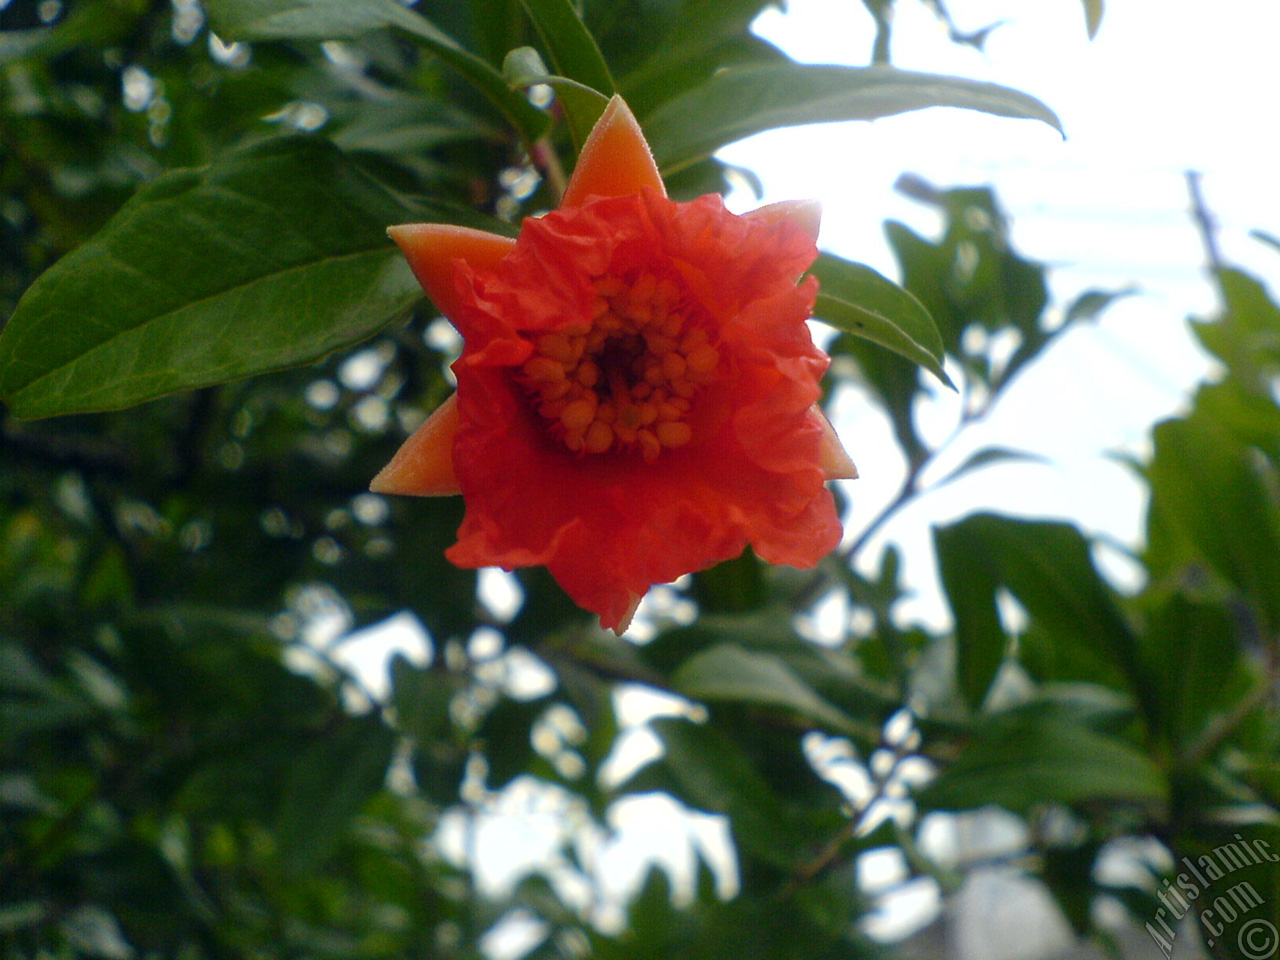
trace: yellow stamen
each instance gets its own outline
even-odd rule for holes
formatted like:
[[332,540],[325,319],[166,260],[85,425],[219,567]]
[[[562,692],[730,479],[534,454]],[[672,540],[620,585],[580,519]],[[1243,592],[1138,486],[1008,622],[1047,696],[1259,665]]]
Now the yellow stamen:
[[665,449],[683,447],[693,441],[695,430],[686,420],[698,392],[713,379],[722,357],[702,319],[692,312],[678,282],[646,272],[629,279],[609,275],[595,281],[596,295],[589,308],[590,320],[576,320],[533,338],[534,353],[521,367],[518,375],[550,432],[572,453],[597,455],[615,451],[638,453],[646,463],[653,463]]
[[540,337],[537,346],[538,352],[561,365],[573,361],[573,347],[568,336],[562,333],[554,333]]
[[609,424],[597,419],[588,427],[584,436],[584,448],[591,453],[602,453],[608,450],[614,443],[614,433]]
[[646,462],[651,462],[655,460],[661,452],[662,445],[657,436],[651,431],[647,429],[642,429],[637,433],[643,456]]
[[539,385],[539,392],[544,400],[550,401],[559,399],[565,396],[571,391],[573,385],[569,380],[562,379],[557,381],[544,383]]
[[709,373],[717,367],[720,358],[719,353],[715,348],[706,344],[702,344],[691,349],[684,358],[691,373],[701,376]]
[[524,373],[533,381],[550,382],[564,379],[565,373],[564,366],[548,356],[536,355],[524,363]]
[[686,422],[662,422],[655,427],[656,436],[663,446],[670,447],[679,447],[689,443],[692,438],[692,428]]
[[564,409],[559,418],[566,430],[573,434],[580,434],[594,421],[596,404],[590,400],[582,399],[569,403]]

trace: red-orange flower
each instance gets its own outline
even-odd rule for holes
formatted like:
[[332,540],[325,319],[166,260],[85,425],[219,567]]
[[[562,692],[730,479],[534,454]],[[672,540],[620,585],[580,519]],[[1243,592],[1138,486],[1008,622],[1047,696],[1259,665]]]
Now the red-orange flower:
[[729,213],[715,194],[685,204],[670,201],[637,123],[624,103],[615,97],[589,137],[558,210],[525,221],[517,240],[446,224],[408,225],[390,230],[434,304],[461,332],[466,346],[455,366],[458,391],[409,439],[372,485],[377,492],[429,495],[462,492],[467,510],[449,560],[465,567],[545,565],[576,603],[599,614],[603,626],[622,631],[648,588],[738,555],[749,542],[765,561],[809,568],[838,543],[841,527],[824,480],[857,474],[816,403],[827,358],[813,344],[806,324],[816,296],[816,279],[798,280],[816,257],[817,207],[809,203],[776,204],[739,217]]

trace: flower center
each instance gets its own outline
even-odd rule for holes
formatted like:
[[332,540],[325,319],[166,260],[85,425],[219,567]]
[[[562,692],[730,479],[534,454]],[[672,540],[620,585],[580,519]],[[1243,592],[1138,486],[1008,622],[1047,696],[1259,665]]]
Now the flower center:
[[674,283],[645,272],[629,283],[613,275],[597,279],[592,321],[569,324],[558,331],[536,337],[533,354],[522,366],[520,380],[529,391],[550,432],[572,452],[600,454],[613,449],[638,450],[646,462],[653,462],[664,449],[685,446],[694,436],[687,418],[694,395],[714,377],[721,357],[704,327],[681,308],[681,293]]

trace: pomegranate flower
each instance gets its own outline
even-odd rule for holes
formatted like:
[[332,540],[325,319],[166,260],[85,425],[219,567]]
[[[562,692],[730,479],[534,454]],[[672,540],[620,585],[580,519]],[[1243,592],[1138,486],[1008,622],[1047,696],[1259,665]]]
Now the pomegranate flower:
[[682,204],[670,200],[637,122],[623,101],[615,96],[588,138],[558,210],[525,221],[517,240],[453,225],[415,224],[390,229],[432,302],[460,331],[466,346],[454,365],[458,390],[408,440],[371,486],[376,492],[421,495],[463,494],[466,510],[456,543],[445,555],[463,567],[545,565],[576,603],[598,614],[603,626],[622,633],[649,587],[734,557],[749,543],[765,561],[810,568],[838,544],[842,530],[825,480],[857,475],[817,402],[828,358],[814,346],[806,324],[816,298],[817,280],[800,278],[814,260],[819,211],[813,202],[773,204],[742,217],[728,213],[716,194]]

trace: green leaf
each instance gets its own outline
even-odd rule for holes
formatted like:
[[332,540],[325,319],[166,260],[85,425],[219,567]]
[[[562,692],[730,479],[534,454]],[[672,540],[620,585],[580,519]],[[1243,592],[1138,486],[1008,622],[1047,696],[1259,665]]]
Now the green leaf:
[[[963,365],[966,375],[996,394],[1067,325],[1049,333],[1041,320],[1049,298],[1043,265],[1021,258],[1013,246],[1007,219],[990,188],[962,188],[942,191],[915,175],[903,175],[895,189],[934,208],[946,217],[945,234],[938,242],[925,239],[902,224],[892,221],[885,224],[886,235],[901,266],[902,284],[926,306],[938,327],[947,351]],[[1010,357],[998,358],[986,347],[974,351],[967,344],[963,333],[975,323],[992,332],[1013,328],[1018,332],[1018,345]],[[1081,319],[1106,305],[1105,295],[1088,294],[1073,306],[1072,320]]]
[[386,226],[413,217],[405,206],[324,140],[300,139],[274,140],[232,155],[205,169],[169,172],[141,190],[96,237],[55,264],[29,289],[0,337],[0,394],[19,416],[31,418],[125,407],[179,390],[220,383],[315,360],[365,338],[402,315],[422,294],[406,264],[384,233]]
[[148,12],[148,0],[101,0],[95,3],[70,5],[67,13],[55,26],[0,32],[0,64],[36,56],[46,60],[70,50],[88,46],[97,49],[113,45],[129,38],[137,23]]
[[745,549],[737,558],[720,563],[693,575],[692,595],[702,615],[726,613],[731,614],[758,610],[769,600],[769,591],[763,574],[763,564],[751,549]]
[[794,856],[779,831],[784,816],[777,798],[767,782],[738,744],[718,728],[675,718],[661,718],[651,722],[665,749],[661,764],[671,776],[670,790],[682,801],[695,808],[727,815],[730,819],[735,839],[747,851],[770,862],[788,866]]
[[1081,294],[1066,309],[1064,327],[1074,323],[1094,319],[1117,300],[1136,294],[1138,288],[1130,287],[1115,291],[1107,291],[1091,290]]
[[1134,636],[1121,615],[1113,595],[1092,566],[1089,543],[1077,529],[1065,523],[1023,521],[983,513],[934,532],[940,573],[955,619],[961,688],[972,707],[980,706],[1004,655],[1007,639],[999,620],[996,595],[1001,586],[1011,592],[1027,610],[1032,622],[1022,641],[1022,655],[1039,679],[1046,681],[1084,681],[1110,683],[1132,688],[1139,675]]
[[288,867],[300,873],[320,864],[344,840],[348,824],[372,794],[382,786],[395,744],[395,736],[376,715],[344,721],[337,730],[317,739],[296,758],[283,789],[277,820],[280,841]]
[[42,53],[54,31],[49,28],[37,28],[25,30],[0,32],[0,65],[23,59],[37,53]]
[[[547,700],[518,701],[504,697],[488,712],[477,732],[485,747],[484,753],[487,764],[486,784],[493,789],[500,789],[519,776],[534,773],[536,768],[545,765],[532,744],[532,728],[548,708]],[[426,743],[425,747],[428,752],[435,752],[433,743]]]
[[277,39],[313,40],[351,39],[377,30],[395,26],[411,30],[423,29],[416,22],[421,17],[395,0],[209,0],[205,4],[213,29],[226,39],[253,41]]
[[660,105],[701,84],[719,70],[748,63],[787,61],[776,47],[751,33],[750,27],[768,0],[688,0],[675,7],[672,17],[657,32],[663,39],[655,46],[643,45],[644,60],[620,80],[620,89],[638,117],[644,118]]
[[1155,456],[1147,472],[1152,488],[1148,535],[1148,563],[1154,573],[1179,575],[1189,562],[1200,561],[1247,598],[1253,615],[1262,619],[1257,626],[1266,637],[1280,624],[1280,509],[1275,492],[1280,481],[1274,466],[1206,417],[1161,423],[1154,429]]
[[1191,744],[1214,719],[1225,714],[1246,697],[1253,682],[1246,664],[1242,662],[1238,626],[1228,605],[1200,601],[1174,593],[1148,619],[1148,628],[1141,640],[1153,714],[1148,718],[1151,729],[1177,751]]
[[614,93],[616,88],[605,59],[591,34],[569,0],[520,0],[536,28],[558,73],[608,97]]
[[723,701],[775,707],[793,711],[827,729],[856,736],[861,732],[853,721],[818,695],[793,672],[783,659],[772,654],[752,652],[732,643],[723,643],[710,648],[690,658],[674,673],[673,682],[675,690],[690,699],[707,702]]
[[863,68],[806,65],[782,62],[728,68],[712,76],[707,82],[662,105],[645,120],[646,134],[665,175],[705,158],[724,145],[768,129],[819,122],[873,119],[933,106],[965,107],[1007,117],[1038,119],[1062,132],[1057,116],[1039,100],[1007,87],[960,78],[910,72],[882,66]]
[[512,90],[494,67],[466,49],[424,17],[396,0],[208,0],[205,6],[214,30],[224,39],[251,41],[282,39],[319,41],[354,38],[381,29],[396,28],[410,35],[478,88],[500,109],[530,144],[545,132],[550,121],[547,116],[529,103],[521,93]]
[[1152,760],[1125,741],[1100,733],[1084,722],[1068,704],[1042,700],[991,717],[977,725],[958,759],[917,795],[917,802],[926,809],[969,809],[995,804],[1017,813],[1056,802],[1064,805],[1129,803],[1156,807],[1167,802],[1168,785]]
[[1215,321],[1198,321],[1193,324],[1193,331],[1203,346],[1226,364],[1240,387],[1271,400],[1273,378],[1280,373],[1280,306],[1270,298],[1266,286],[1256,278],[1240,270],[1225,268],[1218,271],[1217,278],[1225,305],[1222,315]]
[[975,710],[981,707],[1009,648],[1009,639],[1000,618],[996,597],[1000,585],[997,573],[969,541],[963,528],[958,526],[934,530],[934,537],[939,573],[955,622],[955,638],[957,682],[966,702]]
[[536,50],[530,47],[520,47],[509,52],[504,61],[503,72],[512,87],[524,89],[537,84],[547,84],[554,87],[576,148],[580,150],[587,137],[609,102],[603,94],[592,88],[569,78],[550,73]]
[[821,283],[814,316],[843,331],[879,344],[926,368],[948,386],[955,387],[943,369],[944,351],[941,336],[929,313],[913,295],[869,267],[827,254],[821,254],[811,270]]
[[390,660],[389,669],[393,686],[392,704],[395,711],[395,726],[398,731],[413,738],[420,744],[445,746],[452,735],[450,709],[454,696],[465,686],[465,676],[449,671],[417,667],[401,654],[397,654]]

